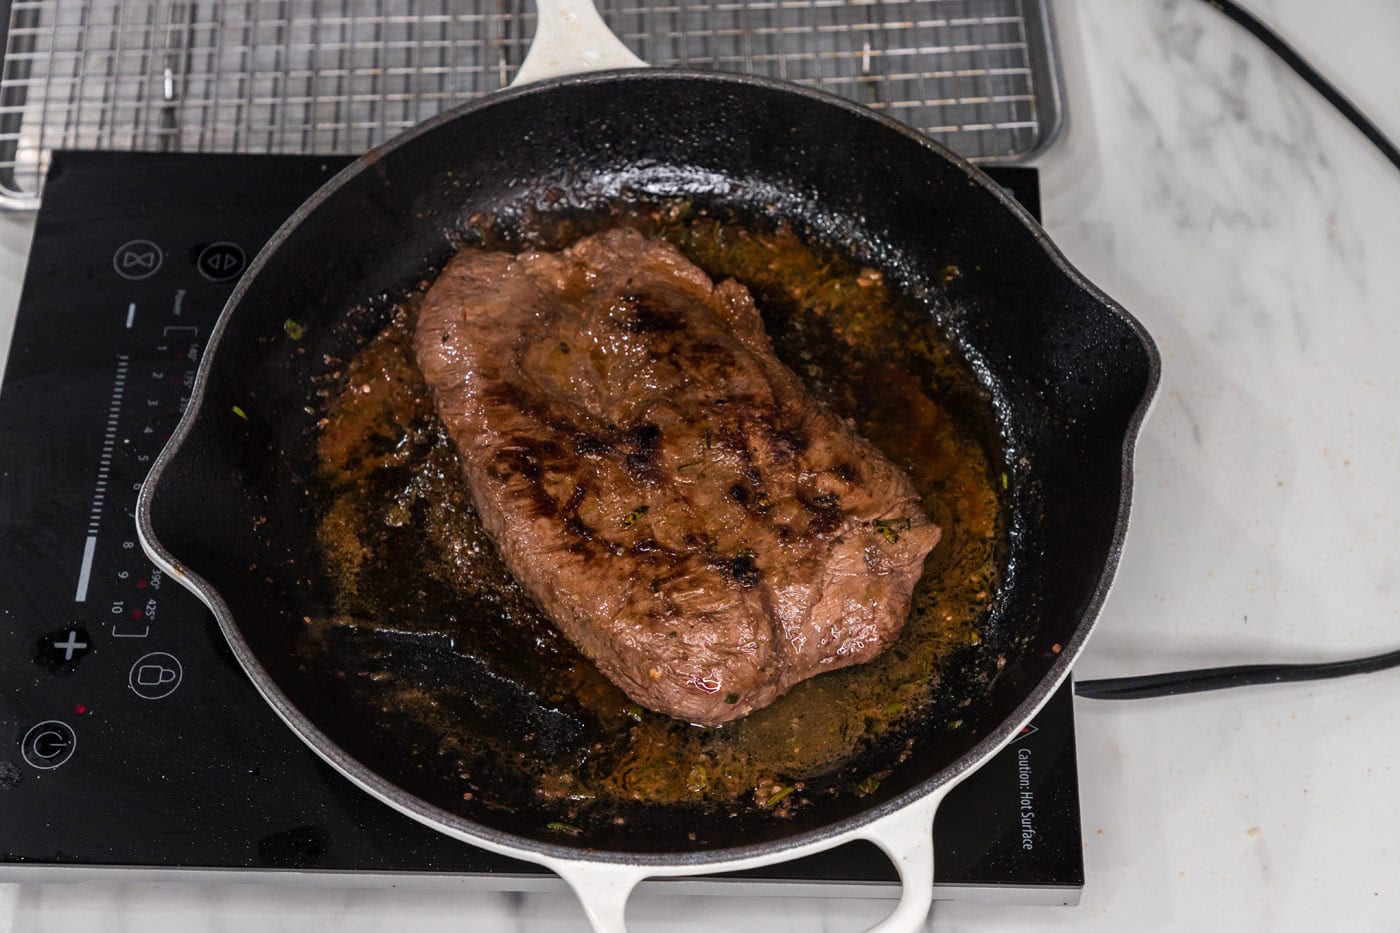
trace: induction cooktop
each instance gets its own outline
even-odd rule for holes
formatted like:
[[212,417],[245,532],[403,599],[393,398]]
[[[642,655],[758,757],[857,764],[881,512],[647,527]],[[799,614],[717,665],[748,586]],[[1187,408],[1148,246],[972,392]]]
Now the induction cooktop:
[[[326,766],[281,723],[245,678],[206,608],[147,561],[137,543],[133,515],[137,490],[188,401],[204,341],[247,262],[297,205],[348,161],[329,157],[55,152],[49,169],[0,397],[0,881],[199,878],[217,870],[354,885],[451,883],[519,891],[563,884],[540,867],[485,852],[437,834],[371,798]],[[1084,880],[1071,689],[1067,683],[1019,737],[948,796],[935,825],[937,896],[1044,904],[1075,904]],[[855,843],[817,856],[733,875],[648,882],[667,891],[894,897],[899,887],[893,867],[868,843]],[[1033,211],[1038,209],[1037,175],[1031,168],[994,168],[988,172]]]

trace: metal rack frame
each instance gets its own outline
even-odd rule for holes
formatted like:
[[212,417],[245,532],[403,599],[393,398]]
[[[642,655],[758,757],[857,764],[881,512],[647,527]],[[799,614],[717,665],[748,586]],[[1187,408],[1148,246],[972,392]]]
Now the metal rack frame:
[[[453,0],[2,0],[0,10],[5,56],[0,78],[0,209],[37,207],[49,154],[55,147],[206,152],[357,153],[436,113],[508,85],[528,46],[535,22],[530,0]],[[762,74],[823,88],[899,118],[974,160],[1019,161],[1045,148],[1059,129],[1062,108],[1047,0],[598,0],[604,19],[633,51],[653,64]]]

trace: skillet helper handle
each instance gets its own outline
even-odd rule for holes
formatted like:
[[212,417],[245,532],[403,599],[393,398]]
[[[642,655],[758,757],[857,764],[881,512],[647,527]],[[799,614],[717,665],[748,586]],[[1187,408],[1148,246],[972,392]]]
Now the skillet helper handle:
[[593,933],[626,933],[625,910],[628,899],[633,890],[647,875],[646,871],[635,866],[617,865],[602,863],[577,862],[573,863],[553,863],[548,866],[564,879],[582,905]]
[[631,52],[605,24],[592,0],[537,0],[537,28],[527,54],[510,86],[515,87],[549,78],[617,68],[645,67],[646,63]]
[[[838,842],[860,837],[877,845],[896,865],[903,890],[895,910],[868,933],[916,933],[923,928],[933,901],[934,867],[933,823],[937,808],[952,786],[947,784],[927,796],[877,820]],[[549,859],[540,861],[564,879],[580,901],[593,933],[626,933],[625,908],[632,890],[651,874],[677,875],[685,873],[684,869],[651,870],[635,865]],[[729,870],[776,863],[787,860],[781,855],[702,868],[699,872]],[[832,843],[807,851],[819,851]]]
[[892,913],[868,932],[871,933],[914,933],[923,929],[933,902],[934,880],[934,855],[933,824],[937,809],[950,788],[945,786],[921,800],[875,821],[860,832],[861,836],[879,847],[892,861],[899,872],[902,890],[900,900]]

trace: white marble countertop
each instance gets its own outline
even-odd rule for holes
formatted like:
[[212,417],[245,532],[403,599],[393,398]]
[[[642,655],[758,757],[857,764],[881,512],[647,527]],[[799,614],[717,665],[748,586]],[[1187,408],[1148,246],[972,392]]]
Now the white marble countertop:
[[[1078,675],[1090,677],[1255,661],[1339,658],[1400,645],[1400,222],[1400,174],[1262,46],[1198,0],[1061,0],[1055,4],[1069,72],[1070,129],[1043,162],[1047,226],[1075,264],[1136,314],[1157,337],[1164,361],[1163,392],[1142,439],[1135,519],[1117,586]],[[1400,910],[1400,822],[1391,799],[1400,773],[1400,672],[1340,681],[1125,704],[1077,702],[1088,882],[1077,908],[1015,908],[955,903],[936,905],[930,927],[979,931],[1052,926],[1088,930],[1394,930]],[[228,884],[32,885],[0,889],[0,931],[304,931],[558,931],[583,929],[581,912],[567,897]],[[1400,138],[1400,89],[1393,51],[1400,39],[1400,7],[1376,1],[1251,0],[1251,6],[1335,80],[1394,138]],[[666,897],[637,896],[628,915],[638,931],[856,931],[878,920],[890,902]],[[27,226],[0,220],[0,258],[24,254]],[[17,282],[0,279],[0,342],[8,341]]]

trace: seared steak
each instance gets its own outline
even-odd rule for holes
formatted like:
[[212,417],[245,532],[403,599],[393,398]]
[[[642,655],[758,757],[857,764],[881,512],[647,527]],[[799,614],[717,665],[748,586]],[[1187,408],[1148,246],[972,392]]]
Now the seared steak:
[[812,397],[774,354],[748,290],[732,280],[716,285],[672,247],[627,229],[592,236],[559,253],[462,251],[452,259],[427,294],[416,332],[416,355],[448,431],[460,450],[473,499],[511,572],[573,643],[638,704],[699,724],[720,724],[764,707],[805,677],[869,660],[891,643],[905,622],[915,584],[941,531],[924,515],[907,476]]

